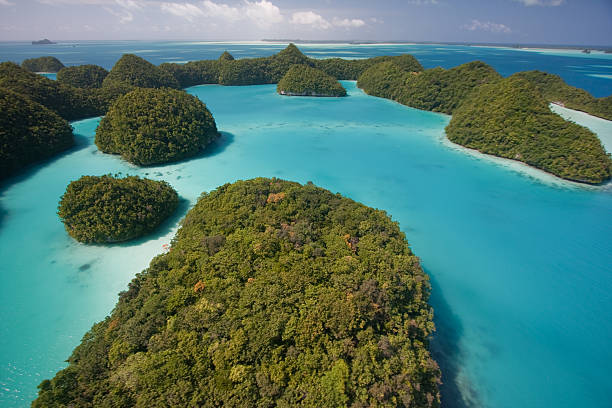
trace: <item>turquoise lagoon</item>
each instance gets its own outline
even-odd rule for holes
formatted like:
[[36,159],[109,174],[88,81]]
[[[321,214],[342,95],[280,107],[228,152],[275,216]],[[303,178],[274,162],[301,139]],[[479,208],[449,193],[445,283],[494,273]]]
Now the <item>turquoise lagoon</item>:
[[[1,189],[0,264],[0,407],[28,407],[41,380],[53,376],[90,326],[110,313],[119,292],[171,240],[180,219],[201,193],[227,182],[261,176],[310,182],[389,212],[400,225],[433,281],[432,301],[438,330],[432,347],[444,371],[443,402],[446,407],[610,407],[612,388],[608,376],[612,361],[612,241],[612,191],[611,187],[581,187],[505,161],[493,160],[447,144],[443,130],[451,117],[408,108],[387,100],[366,96],[351,82],[343,82],[350,95],[346,98],[289,98],[276,95],[274,85],[241,87],[197,86],[187,90],[208,104],[224,137],[204,156],[172,165],[142,169],[129,165],[116,157],[99,153],[92,141],[98,118],[73,123],[79,147],[6,183]],[[57,203],[68,182],[86,174],[121,173],[169,181],[185,201],[177,216],[155,234],[133,243],[109,246],[86,246],[69,239],[56,215]],[[612,134],[611,122],[597,123],[598,131]],[[575,117],[576,121],[591,121],[589,117]]]

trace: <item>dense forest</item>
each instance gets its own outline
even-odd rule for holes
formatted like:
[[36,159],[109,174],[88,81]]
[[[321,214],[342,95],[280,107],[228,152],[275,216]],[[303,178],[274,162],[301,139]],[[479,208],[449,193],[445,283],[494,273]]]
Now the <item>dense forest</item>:
[[150,165],[180,160],[197,154],[219,136],[214,119],[204,103],[197,98],[181,90],[144,88],[137,88],[120,97],[114,102],[96,130],[95,143],[102,152],[121,155],[123,159],[138,165]]
[[0,87],[0,180],[12,175],[28,165],[53,156],[73,146],[74,142],[72,130],[67,121],[63,119],[54,112],[24,96],[4,88]]
[[560,76],[540,71],[526,71],[513,74],[513,77],[518,77],[527,80],[532,83],[549,102],[554,103],[559,103],[570,109],[579,110],[608,120],[612,120],[612,95],[604,98],[594,98],[591,94],[584,90],[567,85]]
[[330,76],[318,69],[300,64],[292,66],[278,83],[277,88],[277,92],[283,95],[296,96],[340,97],[347,95],[346,91],[338,81],[338,80]]
[[85,176],[69,184],[59,204],[58,214],[70,236],[81,242],[103,244],[130,240],[153,231],[163,221],[174,212],[178,204],[178,194],[167,182],[142,179],[136,176],[121,178],[106,175],[101,177]]
[[179,88],[179,83],[172,75],[165,70],[158,67],[138,56],[131,54],[124,54],[115,64],[104,80],[104,85],[107,86],[112,82],[117,82],[132,86],[146,88],[160,88],[164,87],[173,88]]
[[89,64],[91,65],[83,65],[67,67],[60,70],[57,75],[57,81],[64,84],[79,88],[101,88],[104,80],[108,74],[107,70],[99,66]]
[[136,276],[120,297],[111,315],[93,327],[68,359],[69,365],[52,379],[43,381],[33,407],[260,407],[439,407],[439,368],[428,352],[428,340],[433,331],[432,310],[428,303],[430,284],[399,228],[383,211],[376,210],[311,185],[262,178],[225,185],[202,195],[195,207],[187,214],[172,243],[170,251],[153,259],[148,269]]
[[409,72],[397,65],[389,62],[375,65],[368,69],[359,77],[358,86],[368,94],[395,100],[405,105],[419,109],[452,114],[470,92],[478,86],[500,79],[501,77],[491,66],[479,61],[474,61],[447,70],[440,67],[426,70],[419,73]]
[[478,88],[455,111],[446,131],[449,139],[454,142],[485,153],[521,161],[566,179],[580,182],[597,184],[610,179],[612,161],[596,135],[586,128],[565,120],[551,111],[546,100],[532,83],[517,76],[513,76]]
[[59,71],[65,67],[63,63],[55,57],[51,56],[42,56],[42,57],[27,59],[22,62],[21,66],[25,69],[32,72],[49,72],[54,73]]

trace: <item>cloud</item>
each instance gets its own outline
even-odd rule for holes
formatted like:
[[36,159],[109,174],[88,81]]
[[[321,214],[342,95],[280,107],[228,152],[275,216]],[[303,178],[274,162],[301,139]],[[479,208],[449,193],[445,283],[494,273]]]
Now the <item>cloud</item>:
[[133,21],[134,18],[132,13],[130,11],[126,10],[117,11],[109,7],[104,7],[105,10],[109,13],[118,18],[120,24],[125,24]]
[[11,6],[15,4],[16,3],[13,3],[7,0],[0,0],[0,6]]
[[117,4],[116,0],[38,0],[39,3],[44,4],[57,6],[58,5],[115,5]]
[[121,7],[124,8],[132,10],[139,10],[143,8],[143,6],[140,2],[133,0],[115,0],[115,3]]
[[486,31],[494,33],[511,33],[511,29],[507,26],[503,24],[490,22],[482,22],[478,20],[472,20],[470,24],[463,25],[461,28],[466,30],[473,31]]
[[359,19],[353,19],[343,18],[345,19],[334,18],[332,22],[334,26],[348,28],[358,28],[363,26],[366,24],[363,20]]
[[438,0],[408,0],[408,4],[421,5],[438,4]]
[[163,3],[160,5],[162,12],[169,13],[179,17],[182,17],[186,19],[191,22],[195,17],[204,16],[205,14],[202,10],[193,4],[189,3]]
[[283,21],[283,17],[279,8],[272,3],[266,0],[262,0],[257,2],[250,2],[246,0],[244,7],[246,14],[246,16],[261,28],[265,28]]
[[228,6],[227,4],[218,4],[213,2],[209,0],[205,0],[202,5],[203,9],[204,15],[208,17],[221,18],[232,21],[235,21],[241,19],[241,13],[237,8]]
[[332,25],[325,19],[322,16],[311,11],[307,11],[305,12],[299,12],[293,13],[291,20],[289,22],[296,25],[308,25],[318,29],[329,29]]
[[515,0],[513,1],[517,1],[527,6],[559,6],[564,3],[565,0]]

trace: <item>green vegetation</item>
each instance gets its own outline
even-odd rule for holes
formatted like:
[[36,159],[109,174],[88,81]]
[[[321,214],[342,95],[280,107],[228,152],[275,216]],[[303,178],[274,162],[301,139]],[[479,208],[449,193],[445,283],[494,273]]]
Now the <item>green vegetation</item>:
[[81,65],[79,66],[67,67],[60,70],[57,75],[57,81],[61,83],[79,88],[100,88],[104,80],[108,74],[108,70],[96,65]]
[[382,56],[365,59],[351,60],[347,60],[339,58],[334,58],[317,60],[313,60],[315,67],[340,80],[358,80],[361,74],[373,66],[385,62],[392,62],[402,70],[408,72],[422,72],[423,68],[416,58],[407,54],[396,56]]
[[69,184],[59,204],[58,214],[65,226],[67,232],[78,241],[86,243],[111,243],[129,240],[151,232],[163,221],[174,212],[178,204],[178,194],[167,182],[144,179],[134,176],[119,178],[106,175],[101,177],[85,176]]
[[68,367],[39,385],[39,398],[31,404],[34,408],[62,406],[89,407],[298,407],[439,407],[439,369],[428,353],[428,340],[433,331],[432,311],[427,302],[430,286],[417,257],[413,255],[400,229],[386,214],[311,185],[304,185],[273,179],[257,179],[225,185],[203,196],[184,219],[169,252],[153,259],[148,269],[137,275],[120,297],[111,315],[93,327],[70,357]]
[[549,102],[560,103],[566,107],[571,109],[583,111],[592,115],[600,117],[608,120],[612,120],[612,96],[601,98],[594,98],[591,94],[584,90],[570,86],[564,82],[562,78],[557,75],[539,71],[525,71],[517,73],[511,76],[527,80],[533,84]]
[[419,109],[451,114],[471,92],[476,87],[502,78],[493,68],[480,61],[476,61],[446,70],[441,68],[428,69],[420,73],[414,73],[406,72],[396,65],[389,62],[378,64],[365,71],[358,80],[358,86],[368,94],[395,100],[405,105]]
[[219,61],[232,61],[236,59],[228,52],[228,51],[224,51],[219,58]]
[[168,71],[154,65],[140,57],[132,54],[124,54],[115,64],[105,79],[103,85],[106,86],[113,82],[118,82],[133,86],[145,88],[160,88],[164,87],[173,88],[179,88],[179,83]]
[[28,165],[53,156],[73,146],[74,142],[72,130],[68,123],[54,112],[35,102],[26,97],[0,87],[0,180],[9,176]]
[[33,58],[24,60],[21,65],[25,69],[32,72],[57,72],[61,70],[64,66],[62,62],[56,58],[51,56],[42,56],[44,57]]
[[0,86],[25,96],[57,113],[68,121],[102,115],[106,110],[107,102],[101,97],[87,90],[72,87],[30,72],[11,62],[0,63]]
[[150,165],[180,160],[194,155],[200,152],[218,136],[215,121],[205,105],[196,97],[179,90],[164,89],[138,88],[119,98],[114,102],[96,130],[95,142],[99,149],[105,153],[120,154],[123,159],[138,165]]
[[587,129],[565,120],[550,111],[547,101],[533,84],[519,77],[514,76],[477,88],[455,112],[446,130],[449,139],[454,142],[485,153],[521,161],[566,179],[586,183],[596,184],[610,179],[612,161],[603,148],[597,136]]
[[322,71],[305,65],[293,65],[278,83],[277,88],[277,92],[283,95],[298,96],[316,96],[335,97],[346,96],[346,91],[336,79],[326,74]]

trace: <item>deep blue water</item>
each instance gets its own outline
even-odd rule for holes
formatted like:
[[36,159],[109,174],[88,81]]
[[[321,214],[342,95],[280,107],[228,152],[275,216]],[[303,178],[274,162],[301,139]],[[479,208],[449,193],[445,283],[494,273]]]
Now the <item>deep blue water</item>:
[[[433,281],[432,301],[438,332],[434,340],[434,353],[444,370],[445,406],[522,407],[610,407],[612,392],[608,371],[612,364],[612,241],[612,188],[583,188],[529,171],[523,166],[507,166],[448,146],[444,141],[444,128],[450,117],[408,108],[389,101],[364,95],[352,82],[344,82],[350,97],[337,99],[278,97],[273,85],[242,87],[200,86],[188,89],[208,104],[224,137],[204,156],[172,165],[142,169],[130,165],[113,156],[99,153],[92,141],[98,118],[73,123],[79,147],[0,186],[0,355],[0,407],[27,407],[40,381],[53,375],[92,324],[109,313],[122,289],[173,236],[178,221],[201,193],[227,182],[259,176],[278,177],[304,182],[308,181],[389,212],[397,220]],[[156,234],[132,243],[105,247],[80,245],[68,237],[56,215],[57,202],[68,183],[84,174],[95,175],[118,172],[168,180],[188,203]],[[514,63],[518,50],[495,50]],[[525,52],[527,58],[545,59],[547,55]],[[564,57],[594,65],[589,57]],[[603,132],[612,133],[612,124],[598,124]],[[103,53],[103,48],[86,62],[100,63],[96,56]],[[166,44],[170,56],[177,51]]]
[[[448,68],[475,60],[481,60],[491,65],[504,76],[520,71],[537,69],[560,75],[570,84],[587,90],[598,97],[612,95],[612,54],[597,53],[583,54],[579,50],[525,51],[516,49],[454,45],[392,44],[386,45],[308,44],[297,44],[304,53],[313,58],[339,57],[346,58],[364,58],[382,55],[393,55],[409,53],[417,57],[425,68],[440,66]],[[225,49],[238,58],[273,55],[287,45],[266,43],[240,44],[192,42],[105,41],[101,42],[87,41],[58,43],[54,45],[34,45],[24,42],[0,42],[0,61],[10,60],[20,63],[23,59],[47,55],[52,55],[58,58],[66,65],[96,64],[109,69],[123,53],[134,53],[157,65],[166,62],[184,63],[192,60],[216,59]]]

